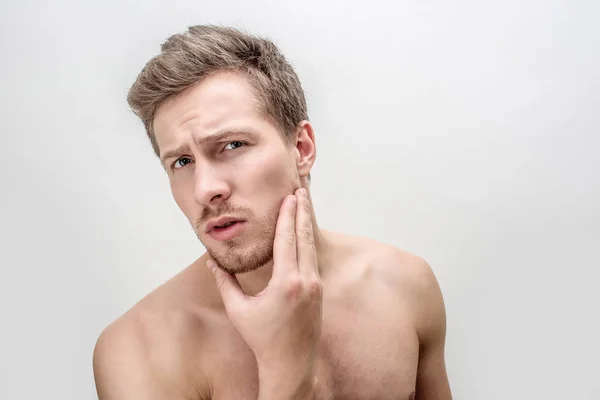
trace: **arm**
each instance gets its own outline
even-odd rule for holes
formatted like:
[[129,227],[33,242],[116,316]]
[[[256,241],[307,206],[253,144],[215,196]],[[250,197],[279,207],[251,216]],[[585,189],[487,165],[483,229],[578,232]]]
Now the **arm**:
[[440,288],[432,270],[426,262],[420,259],[417,263],[414,273],[415,290],[414,295],[416,312],[415,317],[416,325],[420,346],[416,390],[416,400],[451,400],[452,397],[445,366],[445,351],[446,317],[444,302]]
[[100,336],[94,349],[93,360],[93,369],[97,392],[99,400],[168,400],[182,398],[169,389],[161,375],[153,366],[156,362],[152,363],[139,338],[132,327],[121,321],[117,321],[105,329]]
[[271,373],[268,368],[262,368],[259,364],[259,391],[258,400],[279,400],[283,399],[298,400],[316,400],[316,387],[317,383],[315,373],[309,369],[308,371],[304,368],[298,368],[298,365],[287,367],[280,366]]
[[245,294],[236,276],[220,269],[212,259],[207,264],[214,273],[217,285],[230,320],[254,354],[257,362],[259,381],[259,391],[258,400],[311,400],[315,398],[315,375],[318,347],[321,335],[322,309],[322,288],[311,221],[311,208],[306,191],[302,188],[293,196],[287,196],[281,206],[274,239],[272,276],[266,288],[255,296]]

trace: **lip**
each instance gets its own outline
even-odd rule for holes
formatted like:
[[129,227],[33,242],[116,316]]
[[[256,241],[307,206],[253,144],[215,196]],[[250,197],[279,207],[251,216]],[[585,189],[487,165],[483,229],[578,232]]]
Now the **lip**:
[[210,230],[206,233],[214,240],[218,242],[226,241],[231,240],[242,233],[246,226],[246,222],[241,220],[230,219],[230,221],[235,221],[235,223],[225,228],[216,228],[214,227]]
[[209,220],[206,225],[206,230],[205,228],[206,233],[210,233],[215,227],[224,225],[226,223],[235,221],[236,222],[243,222],[243,220],[242,219],[226,216],[222,216],[224,217],[214,218]]

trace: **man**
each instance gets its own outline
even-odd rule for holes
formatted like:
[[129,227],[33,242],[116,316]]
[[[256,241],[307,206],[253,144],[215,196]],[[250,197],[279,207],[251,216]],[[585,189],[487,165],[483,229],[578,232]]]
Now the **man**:
[[446,400],[451,398],[444,360],[445,332],[445,309],[438,284],[428,264],[422,259],[385,244],[324,230],[318,226],[310,199],[309,175],[316,158],[315,134],[308,119],[304,95],[296,73],[270,41],[245,34],[229,27],[195,26],[166,40],[159,55],[148,62],[129,92],[129,104],[144,123],[154,149],[168,174],[174,198],[208,252],[146,297],[102,332],[94,350],[94,372],[100,400],[170,399],[254,399],[266,400],[311,399]]

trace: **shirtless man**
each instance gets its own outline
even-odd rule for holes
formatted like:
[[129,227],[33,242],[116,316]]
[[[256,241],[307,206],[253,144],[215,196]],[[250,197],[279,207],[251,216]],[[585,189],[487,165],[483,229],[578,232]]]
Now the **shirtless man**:
[[149,295],[103,330],[95,346],[93,364],[97,390],[100,400],[249,399],[271,400],[308,399],[451,400],[444,358],[445,336],[445,310],[437,280],[425,260],[393,247],[367,239],[323,230],[318,226],[311,202],[309,175],[316,156],[315,134],[308,120],[304,95],[295,72],[271,42],[228,28],[198,26],[168,39],[159,55],[149,62],[133,84],[127,100],[144,123],[155,151],[168,174],[174,198],[208,252]]

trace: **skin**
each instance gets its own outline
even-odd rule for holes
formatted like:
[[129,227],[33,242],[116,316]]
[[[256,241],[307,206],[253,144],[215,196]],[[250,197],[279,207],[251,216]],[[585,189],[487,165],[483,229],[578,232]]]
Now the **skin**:
[[[94,374],[100,400],[143,399],[386,399],[451,400],[444,358],[446,322],[442,294],[432,270],[423,259],[393,247],[365,238],[322,230],[316,221],[307,178],[316,158],[315,136],[310,122],[302,121],[290,141],[285,140],[275,124],[258,110],[253,90],[243,76],[220,72],[159,107],[154,124],[163,164],[168,174],[174,198],[208,252],[162,286],[156,289],[103,331],[94,350]],[[205,232],[208,219],[227,214],[245,220],[243,233],[230,241],[218,242]]]

